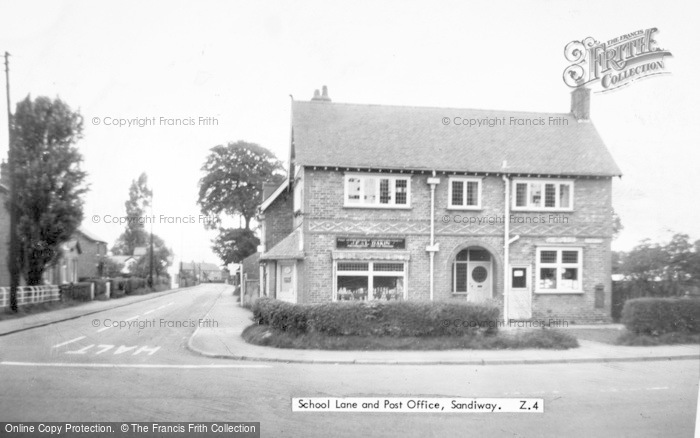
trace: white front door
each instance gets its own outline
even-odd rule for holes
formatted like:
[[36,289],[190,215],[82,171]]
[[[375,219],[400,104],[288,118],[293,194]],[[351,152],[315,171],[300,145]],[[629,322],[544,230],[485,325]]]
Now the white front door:
[[517,320],[528,320],[532,318],[532,299],[530,281],[530,270],[529,266],[510,266],[508,298],[508,313],[507,318]]
[[470,262],[468,263],[467,282],[468,287],[467,292],[467,300],[471,302],[484,302],[492,297],[492,284],[493,282],[491,277],[492,269],[491,262]]
[[295,262],[278,262],[278,290],[277,299],[292,303],[296,303],[296,291],[295,284],[296,280],[295,271]]

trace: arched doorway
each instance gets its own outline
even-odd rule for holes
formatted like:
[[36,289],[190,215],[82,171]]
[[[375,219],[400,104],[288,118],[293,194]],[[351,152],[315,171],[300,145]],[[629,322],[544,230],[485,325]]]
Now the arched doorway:
[[482,247],[476,246],[470,246],[459,251],[456,255],[452,263],[452,290],[453,294],[461,294],[466,295],[468,301],[475,302],[483,302],[492,298],[494,290],[494,280],[493,258],[489,251]]

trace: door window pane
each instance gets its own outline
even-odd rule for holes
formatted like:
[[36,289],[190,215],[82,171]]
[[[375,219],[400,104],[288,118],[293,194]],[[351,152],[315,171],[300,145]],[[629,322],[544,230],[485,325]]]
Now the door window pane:
[[526,274],[527,270],[524,268],[512,268],[511,287],[514,289],[523,289],[527,287],[527,279]]

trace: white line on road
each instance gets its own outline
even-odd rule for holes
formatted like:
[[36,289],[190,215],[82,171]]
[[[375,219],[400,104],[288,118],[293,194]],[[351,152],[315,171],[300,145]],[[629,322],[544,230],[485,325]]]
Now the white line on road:
[[269,365],[241,364],[241,365],[228,364],[216,365],[184,365],[162,364],[112,364],[90,363],[45,363],[21,362],[1,361],[0,365],[9,366],[47,367],[61,367],[78,368],[82,367],[95,368],[124,368],[169,369],[221,369],[244,368],[273,368]]
[[131,317],[124,320],[125,321],[130,321],[139,317],[139,315],[137,315],[132,317]]
[[56,348],[70,344],[74,342],[76,342],[85,338],[87,337],[85,336],[80,336],[80,337],[64,342],[55,345],[51,348]]
[[99,333],[109,329],[113,327],[110,326],[106,326],[106,327],[101,328],[97,330],[97,333]]
[[173,304],[174,304],[174,302],[170,302],[170,303],[163,305],[155,309],[156,310],[158,310],[169,306]]
[[158,309],[153,309],[151,310],[150,310],[146,312],[144,312],[144,315],[150,314],[151,313],[157,310]]

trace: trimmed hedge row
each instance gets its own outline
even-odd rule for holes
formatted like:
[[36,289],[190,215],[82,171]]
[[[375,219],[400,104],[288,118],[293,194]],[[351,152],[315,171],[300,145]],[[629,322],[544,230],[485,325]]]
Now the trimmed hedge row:
[[622,322],[631,333],[656,336],[675,332],[682,333],[700,333],[700,300],[689,298],[639,298],[626,301],[622,313]]
[[361,336],[392,336],[396,337],[447,336],[474,334],[478,332],[496,333],[498,328],[499,312],[498,308],[486,305],[469,303],[405,301],[399,302],[339,302],[307,305],[293,304],[268,298],[259,298],[253,305],[253,318],[259,324],[264,324],[281,330],[302,333],[321,333],[334,336],[352,335]]
[[70,298],[71,299],[81,301],[89,301],[93,298],[91,294],[91,288],[92,284],[88,282],[82,283],[73,283],[60,285],[59,288],[61,292],[62,297]]

